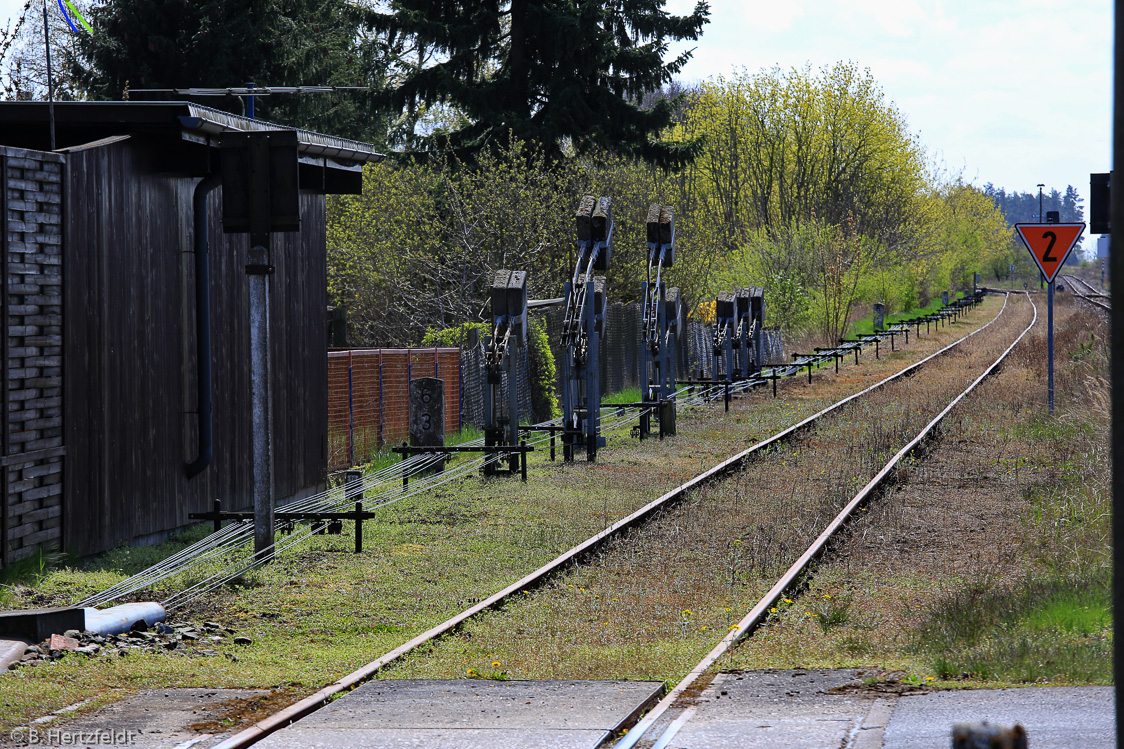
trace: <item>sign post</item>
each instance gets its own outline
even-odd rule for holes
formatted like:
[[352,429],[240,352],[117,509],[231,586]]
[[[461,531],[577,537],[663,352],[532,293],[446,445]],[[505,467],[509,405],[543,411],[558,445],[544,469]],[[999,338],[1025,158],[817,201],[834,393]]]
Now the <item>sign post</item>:
[[1015,228],[1019,237],[1030,252],[1047,283],[1048,327],[1048,406],[1050,415],[1054,410],[1053,313],[1054,279],[1077,243],[1085,228],[1085,223],[1016,224]]
[[300,202],[298,186],[298,145],[295,131],[265,131],[261,132],[229,132],[222,135],[223,215],[223,233],[248,233],[250,247],[245,271],[248,276],[251,368],[252,488],[254,512],[255,557],[262,562],[272,560],[274,549],[275,497],[273,452],[272,447],[273,417],[270,300],[270,279],[274,272],[270,238],[273,232],[300,231]]

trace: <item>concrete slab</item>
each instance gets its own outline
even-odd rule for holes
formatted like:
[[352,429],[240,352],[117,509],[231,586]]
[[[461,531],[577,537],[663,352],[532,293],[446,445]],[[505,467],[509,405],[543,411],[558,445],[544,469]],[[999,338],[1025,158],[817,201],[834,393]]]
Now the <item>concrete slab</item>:
[[889,749],[923,749],[927,747],[946,749],[950,744],[952,726],[957,723],[976,723],[984,721],[1005,727],[1020,722],[1027,730],[1028,745],[1037,749],[1080,747],[1084,749],[1110,748],[1115,746],[1113,687],[1027,687],[1017,689],[944,691],[921,695],[905,695],[898,700],[884,734],[884,748]]
[[94,713],[74,715],[85,703],[66,708],[38,719],[29,726],[18,727],[0,739],[0,747],[10,746],[3,741],[11,738],[12,745],[25,746],[32,742],[47,746],[113,744],[154,749],[205,749],[230,736],[229,732],[208,733],[195,730],[191,726],[220,720],[237,701],[271,694],[261,690],[211,689],[178,689],[146,689],[121,701],[108,705]]
[[454,747],[466,749],[481,747],[558,747],[562,749],[595,748],[614,731],[636,718],[662,695],[663,683],[623,681],[592,682],[584,681],[374,680],[324,707],[292,726],[278,731],[257,744],[260,748],[377,746],[384,747]]
[[294,727],[283,729],[284,744],[260,742],[254,746],[284,746],[305,749],[369,749],[374,746],[380,749],[531,749],[592,749],[601,745],[608,736],[608,732],[598,729],[587,730],[581,729],[550,730],[530,729],[405,729],[355,730],[340,728],[329,730]]
[[868,694],[829,694],[830,690],[860,682],[866,671],[848,670],[786,670],[722,673],[690,704],[646,735],[658,745],[681,749],[754,749],[758,747],[803,749],[852,747],[878,700]]

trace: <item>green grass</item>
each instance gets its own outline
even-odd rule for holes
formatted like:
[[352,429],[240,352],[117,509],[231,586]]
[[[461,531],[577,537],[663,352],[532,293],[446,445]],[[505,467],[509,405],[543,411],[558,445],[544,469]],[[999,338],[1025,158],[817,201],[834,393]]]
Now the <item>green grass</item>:
[[640,387],[630,387],[622,390],[618,392],[606,395],[602,397],[602,404],[607,405],[637,403],[641,401]]
[[[144,687],[277,688],[299,696],[323,686],[491,594],[689,477],[705,466],[745,446],[742,404],[727,415],[714,405],[680,413],[679,434],[673,441],[636,443],[625,428],[611,433],[596,465],[551,463],[543,450],[529,455],[531,481],[525,484],[513,477],[486,480],[475,474],[379,510],[377,518],[364,522],[364,552],[353,555],[353,523],[345,521],[342,536],[314,535],[270,564],[212,592],[204,600],[172,612],[172,621],[218,621],[254,639],[249,647],[219,645],[216,649],[239,659],[201,657],[189,653],[132,653],[126,658],[68,658],[53,664],[6,673],[0,731],[96,693],[89,710]],[[118,549],[76,566],[50,570],[32,587],[11,590],[18,607],[67,604],[105,588],[177,550],[211,529],[206,522],[160,547]],[[221,566],[216,561],[130,598],[157,601]],[[753,417],[754,429],[775,429],[800,417],[779,401],[768,401],[772,414]],[[484,676],[504,672],[488,659],[472,665]],[[472,438],[469,432],[449,441]]]
[[[939,296],[928,305],[895,314],[884,315],[884,324],[888,327],[904,319],[911,318],[927,314],[931,314],[943,308],[943,304]],[[859,334],[873,334],[873,318],[863,318],[854,323],[849,334],[850,338]],[[956,299],[964,297],[962,293],[950,294],[950,299]]]
[[937,603],[919,629],[917,647],[928,659],[939,678],[1024,683],[1112,683],[1112,650],[1111,579],[1107,570],[1079,579],[1041,578],[1016,589],[991,589],[983,585],[971,586]]

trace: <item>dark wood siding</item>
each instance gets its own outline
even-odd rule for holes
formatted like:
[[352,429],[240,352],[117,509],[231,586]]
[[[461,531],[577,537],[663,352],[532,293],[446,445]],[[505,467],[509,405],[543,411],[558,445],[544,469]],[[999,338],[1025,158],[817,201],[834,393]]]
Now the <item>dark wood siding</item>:
[[[215,497],[234,508],[250,504],[250,382],[248,360],[247,244],[245,235],[221,233],[221,189],[210,194],[210,231],[214,441],[214,461],[199,477],[188,479],[183,467],[195,457],[197,424],[192,225],[192,193],[197,180],[158,172],[154,150],[142,140],[128,139],[68,154],[65,328],[65,429],[68,451],[65,473],[66,548],[82,555],[186,525],[189,513],[207,509]],[[274,265],[271,304],[273,338],[275,482],[278,500],[316,490],[324,481],[326,458],[326,280],[324,196],[305,192],[302,196],[302,232],[274,235]]]

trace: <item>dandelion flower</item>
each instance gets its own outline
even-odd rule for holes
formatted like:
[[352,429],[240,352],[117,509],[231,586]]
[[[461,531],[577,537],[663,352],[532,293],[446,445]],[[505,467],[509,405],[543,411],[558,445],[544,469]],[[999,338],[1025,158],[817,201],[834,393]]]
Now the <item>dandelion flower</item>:
[[770,613],[774,613],[776,612],[776,608],[774,607],[773,607],[769,609]]
[[466,675],[471,676],[473,676],[475,673],[474,669],[469,668],[466,672]]
[[501,663],[497,661],[493,661],[492,663],[492,667],[495,668],[496,668],[500,667]]
[[784,603],[790,604],[794,602],[790,599],[786,598],[782,600],[784,601]]

